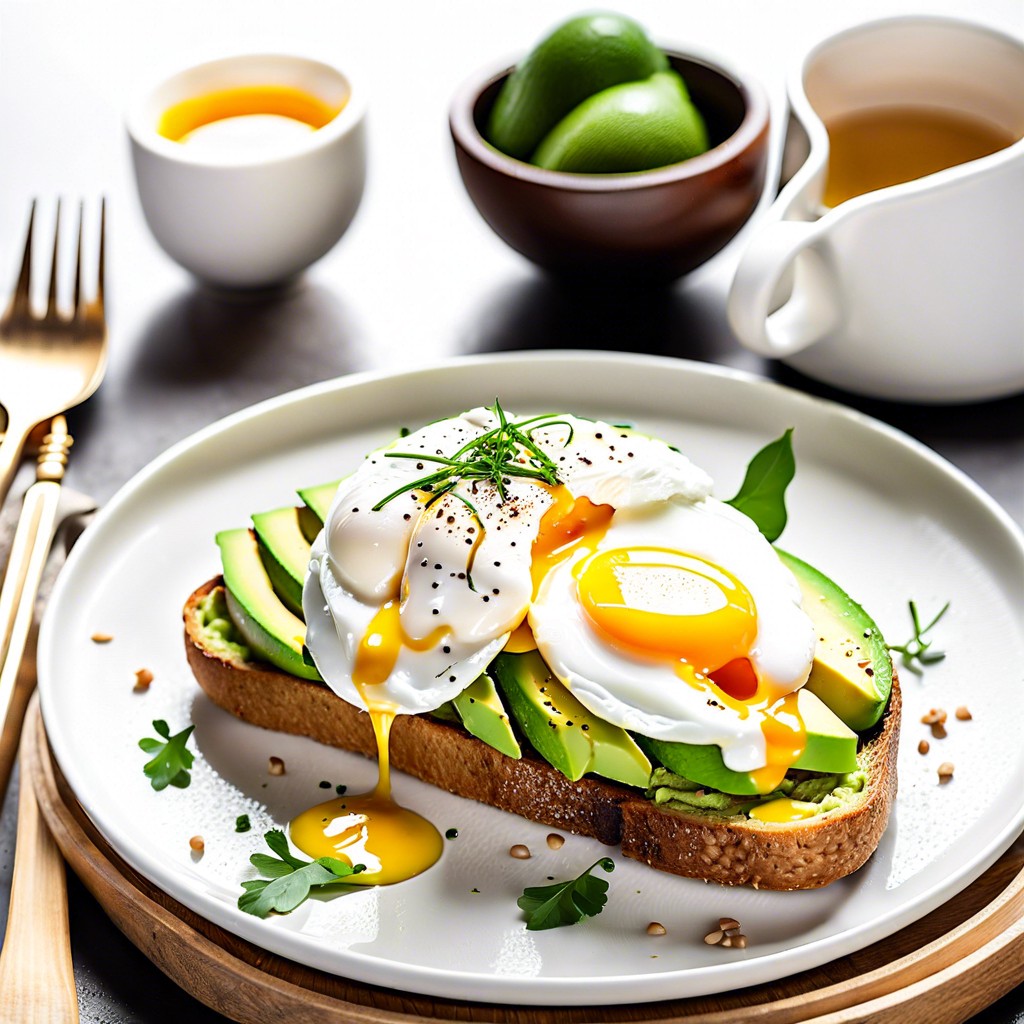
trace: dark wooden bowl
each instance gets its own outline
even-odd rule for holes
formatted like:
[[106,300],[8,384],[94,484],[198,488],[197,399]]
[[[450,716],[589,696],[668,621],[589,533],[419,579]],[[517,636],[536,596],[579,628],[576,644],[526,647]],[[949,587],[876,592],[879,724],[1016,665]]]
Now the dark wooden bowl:
[[500,152],[483,138],[482,127],[510,67],[475,79],[462,87],[451,104],[450,125],[459,169],[468,194],[486,222],[506,243],[537,264],[557,274],[594,279],[622,278],[651,283],[671,281],[693,270],[723,248],[749,218],[763,191],[769,128],[769,106],[760,84],[703,59],[666,51],[672,65],[682,76],[707,125],[711,147],[705,154],[662,168],[630,174],[576,174],[541,169]]

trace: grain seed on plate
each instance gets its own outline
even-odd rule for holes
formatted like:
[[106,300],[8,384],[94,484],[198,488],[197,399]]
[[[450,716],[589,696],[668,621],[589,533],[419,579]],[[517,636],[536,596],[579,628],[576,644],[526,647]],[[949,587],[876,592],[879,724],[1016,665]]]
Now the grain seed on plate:
[[728,918],[724,917],[719,919],[719,928],[724,932],[736,930],[740,929],[740,923],[734,918]]
[[716,930],[705,935],[704,942],[709,945],[718,945],[722,943],[725,938],[724,932],[720,930]]
[[554,850],[558,850],[564,845],[565,841],[564,837],[562,835],[555,833],[547,834],[546,840],[548,847]]
[[274,756],[270,756],[268,760],[268,771],[270,775],[279,776],[285,774],[285,763],[280,757]]
[[955,716],[958,720],[965,721],[972,720],[972,714],[966,706],[959,706],[955,712]]
[[667,934],[667,929],[659,922],[652,921],[647,925],[646,932],[648,935],[655,936],[662,936]]
[[203,837],[199,835],[195,835],[189,839],[189,845],[192,851],[198,853],[202,853],[205,848],[205,843]]
[[930,744],[925,738],[919,741],[918,747],[918,751],[920,755],[925,755],[929,752],[930,748]]
[[94,643],[101,644],[105,644],[109,643],[113,640],[113,636],[110,634],[97,632],[92,634],[90,638]]
[[135,676],[136,680],[133,689],[137,692],[145,692],[150,686],[154,678],[153,672],[146,668],[142,668],[135,672]]
[[528,847],[522,844],[514,844],[509,850],[510,856],[517,859],[528,859],[531,857],[531,853]]
[[948,761],[942,763],[938,768],[938,773],[940,784],[948,783],[953,777],[954,771],[954,767],[953,763]]

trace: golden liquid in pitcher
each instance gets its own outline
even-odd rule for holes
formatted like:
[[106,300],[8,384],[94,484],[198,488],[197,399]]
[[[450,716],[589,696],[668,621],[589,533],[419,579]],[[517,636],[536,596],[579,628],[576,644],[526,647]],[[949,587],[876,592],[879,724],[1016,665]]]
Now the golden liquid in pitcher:
[[1017,138],[1003,128],[959,112],[928,106],[895,106],[865,109],[826,122],[830,143],[830,157],[823,204],[832,207],[861,194],[908,181],[991,154],[1013,143]]

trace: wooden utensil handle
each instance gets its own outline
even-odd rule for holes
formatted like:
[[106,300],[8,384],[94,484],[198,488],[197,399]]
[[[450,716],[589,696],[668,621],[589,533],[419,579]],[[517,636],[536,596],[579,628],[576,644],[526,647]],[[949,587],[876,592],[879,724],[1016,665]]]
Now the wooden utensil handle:
[[[80,1018],[71,956],[65,870],[62,858],[40,814],[31,778],[27,773],[22,776],[18,806],[17,842],[9,912],[5,937],[0,953],[0,1024],[75,1024]],[[29,732],[22,739],[22,749],[33,741]]]

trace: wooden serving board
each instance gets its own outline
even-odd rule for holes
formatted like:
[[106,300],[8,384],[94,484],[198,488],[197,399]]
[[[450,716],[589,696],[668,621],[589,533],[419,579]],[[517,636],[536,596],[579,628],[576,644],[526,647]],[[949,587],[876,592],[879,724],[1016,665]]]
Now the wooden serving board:
[[236,937],[188,910],[134,871],[104,841],[83,812],[51,756],[37,702],[33,701],[26,724],[31,741],[23,746],[22,770],[34,785],[43,814],[68,863],[120,930],[173,981],[209,1007],[242,1024],[298,1019],[307,1024],[405,1024],[440,1021],[489,1022],[493,1024],[561,1024],[651,1022],[663,1024],[885,1024],[960,1024],[1024,980],[1024,837],[974,884],[930,915],[885,940],[842,959],[771,984],[712,996],[646,1004],[575,1008],[515,1007],[445,1000],[369,986],[295,964]]

